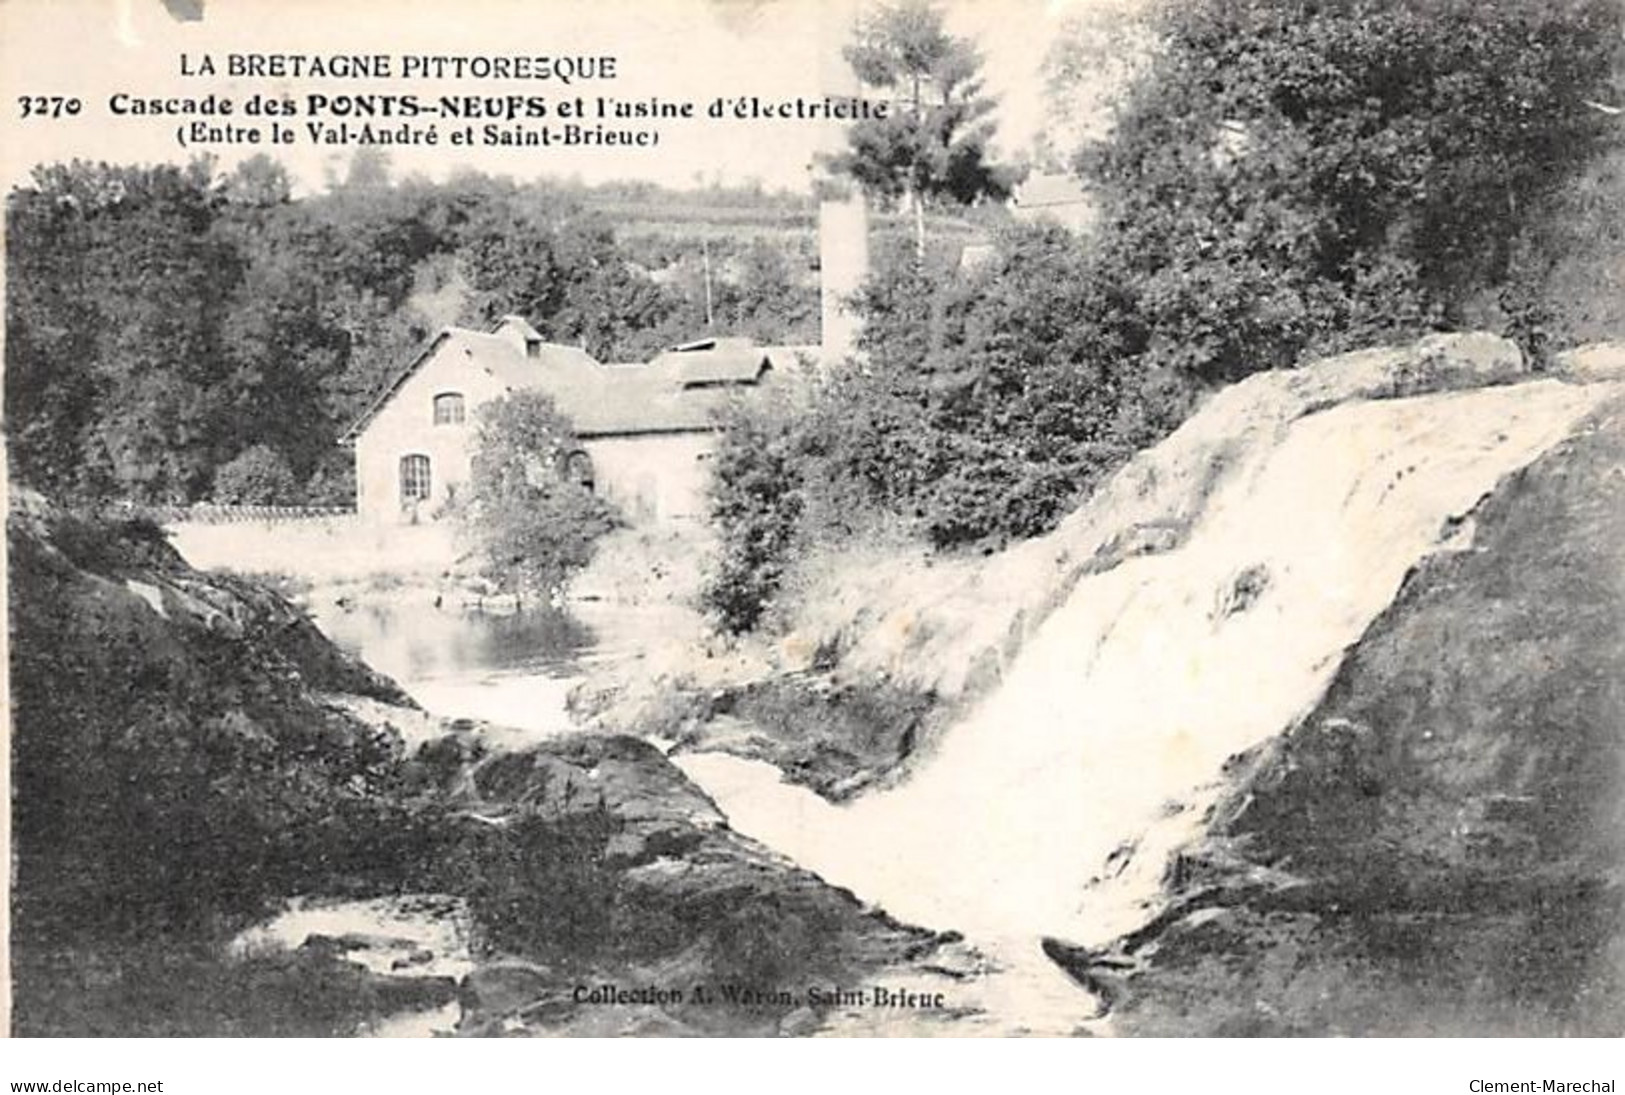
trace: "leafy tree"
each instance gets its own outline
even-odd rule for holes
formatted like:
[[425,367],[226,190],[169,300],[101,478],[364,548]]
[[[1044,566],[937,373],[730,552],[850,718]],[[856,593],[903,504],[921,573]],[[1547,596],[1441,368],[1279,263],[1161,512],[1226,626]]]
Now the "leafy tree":
[[1009,192],[1010,178],[987,160],[987,145],[992,136],[994,100],[982,94],[981,57],[969,41],[946,33],[942,11],[929,0],[902,0],[876,8],[861,20],[843,55],[864,85],[893,96],[895,109],[886,118],[857,120],[848,130],[849,149],[829,158],[828,165],[835,173],[853,178],[872,197],[903,204],[914,217],[917,255],[924,259],[924,206],[941,200],[967,205],[982,197],[1002,197]]
[[1096,481],[1174,425],[1188,398],[1182,388],[1142,369],[1138,360],[1149,340],[1123,290],[1068,231],[1056,225],[1010,228],[997,239],[993,260],[973,274],[932,277],[891,264],[867,285],[858,303],[865,312],[866,367],[829,385],[809,421],[826,464],[823,479],[858,484],[871,503],[910,520],[937,546],[1033,535],[1048,530]]
[[211,427],[221,366],[219,318],[242,269],[237,255],[209,231],[218,209],[210,161],[198,160],[188,167],[131,168],[78,162],[37,169],[33,187],[15,194],[7,209],[8,309],[7,376],[8,418],[19,419],[17,469],[37,481],[76,493],[116,494],[144,501],[186,501],[205,489],[219,450]]
[[738,278],[730,284],[724,313],[729,330],[767,342],[816,342],[819,317],[819,297],[816,285],[796,276],[791,259],[782,248],[763,240],[753,240],[740,256]]
[[702,604],[715,614],[723,630],[740,634],[755,627],[780,592],[792,549],[798,539],[804,502],[803,452],[797,452],[797,436],[783,407],[734,408],[726,420],[710,486],[710,514],[721,536],[722,550],[702,592]]
[[286,168],[278,161],[263,153],[259,153],[241,162],[221,183],[221,189],[227,201],[249,207],[268,208],[284,204],[292,200],[292,180]]
[[597,540],[619,522],[612,506],[589,489],[573,471],[573,459],[580,450],[569,424],[544,394],[522,390],[485,405],[479,411],[471,458],[471,475],[460,518],[483,559],[487,574],[514,593],[555,590],[569,574],[589,562]]
[[1461,326],[1471,302],[1509,282],[1519,237],[1585,165],[1619,137],[1620,128],[1586,101],[1609,101],[1624,16],[1613,0],[1430,0],[1425,5],[1404,0],[1271,0],[1254,3],[1199,0],[1162,8],[1154,20],[1159,47],[1126,98],[1112,135],[1082,160],[1105,199],[1104,248],[1155,336],[1151,360],[1212,383],[1260,369],[1290,365],[1305,355],[1420,329]]
[[247,505],[269,505],[286,504],[297,500],[298,482],[281,453],[261,443],[249,447],[216,470],[213,497],[220,503]]
[[1045,53],[1040,69],[1043,92],[1043,125],[1034,138],[1033,157],[1040,169],[1050,172],[1066,171],[1075,152],[1087,141],[1099,139],[1111,131],[1115,95],[1141,75],[1153,52],[1154,40],[1141,14],[1131,8],[1094,8],[1064,17]]

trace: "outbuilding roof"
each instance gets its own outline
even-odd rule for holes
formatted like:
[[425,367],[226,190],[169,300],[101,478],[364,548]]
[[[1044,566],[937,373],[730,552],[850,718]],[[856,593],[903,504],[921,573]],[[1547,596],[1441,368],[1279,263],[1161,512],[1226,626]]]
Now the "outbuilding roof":
[[712,338],[680,345],[658,355],[649,365],[672,370],[679,387],[687,389],[757,383],[763,372],[772,368],[767,352],[746,338]]

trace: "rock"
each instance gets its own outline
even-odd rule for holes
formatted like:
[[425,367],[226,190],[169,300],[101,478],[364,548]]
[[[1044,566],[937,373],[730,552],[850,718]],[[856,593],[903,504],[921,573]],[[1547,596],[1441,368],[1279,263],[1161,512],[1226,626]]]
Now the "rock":
[[1319,705],[1292,730],[1229,766],[1232,787],[1197,844],[1180,856],[1164,882],[1163,911],[1142,928],[1104,948],[1045,948],[1065,969],[1111,999],[1116,1030],[1131,1034],[1618,1035],[1625,1027],[1625,886],[1625,480],[1625,400],[1614,400],[1536,462],[1506,479],[1476,510],[1472,551],[1436,554],[1411,573],[1398,597],[1347,655]]
[[934,698],[894,685],[885,674],[865,674],[838,679],[830,673],[804,672],[774,676],[712,696],[710,717],[688,728],[673,753],[720,752],[772,763],[782,771],[787,781],[806,786],[832,801],[846,801],[872,785],[910,755],[930,732]]
[[304,945],[317,950],[340,954],[356,950],[391,950],[414,949],[414,941],[407,938],[355,932],[334,936],[315,933],[308,936]]
[[[466,1015],[501,1016],[515,1015],[561,991],[561,978],[556,970],[514,958],[497,958],[480,964],[462,980],[459,990],[459,1000]],[[568,999],[565,991],[560,999]]]
[[1625,340],[1590,344],[1565,351],[1554,356],[1552,360],[1552,371],[1567,378],[1587,383],[1625,381]]
[[431,963],[435,958],[434,952],[426,949],[416,949],[403,956],[392,961],[391,970],[404,970]]
[[[475,725],[429,740],[408,760],[387,709],[396,687],[331,646],[287,601],[244,580],[192,571],[154,527],[80,519],[24,497],[10,527],[19,863],[12,903],[17,1031],[26,1033],[333,1034],[388,1028],[391,1017],[462,1002],[465,1033],[772,1033],[797,1006],[774,993],[766,1006],[584,1005],[573,992],[579,984],[740,984],[764,990],[843,982],[930,961],[939,937],[895,922],[730,830],[718,807],[653,745],[631,737],[584,734],[517,750],[488,752]],[[320,919],[320,931],[261,932],[236,950],[210,926],[256,920],[283,906],[286,916],[321,915],[353,901],[372,919]],[[473,938],[481,955],[471,973],[445,940]],[[150,935],[159,940],[149,955],[121,941]],[[237,630],[198,623],[219,617]]]

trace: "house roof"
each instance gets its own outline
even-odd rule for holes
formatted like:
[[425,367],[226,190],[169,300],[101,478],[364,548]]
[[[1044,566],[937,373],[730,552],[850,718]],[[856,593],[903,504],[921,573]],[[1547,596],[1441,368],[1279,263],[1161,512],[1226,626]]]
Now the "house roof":
[[[340,437],[341,444],[353,441],[383,409],[406,382],[428,361],[444,348],[455,354],[460,351],[471,363],[488,371],[508,388],[535,386],[535,375],[543,369],[556,370],[565,386],[580,386],[588,381],[583,366],[596,363],[585,351],[564,345],[542,341],[537,335],[538,356],[530,359],[511,341],[495,333],[484,333],[457,327],[444,327],[427,341]],[[528,323],[518,320],[528,330],[534,334]]]
[[[538,390],[550,396],[581,438],[713,430],[717,414],[733,395],[728,389],[761,384],[772,368],[769,352],[745,339],[722,338],[687,344],[661,354],[647,364],[602,364],[582,349],[525,337],[534,348],[530,354],[512,337],[452,327],[441,330],[418,352],[342,437],[348,443],[360,434],[411,376],[438,352],[465,357],[470,368],[483,369],[507,390]],[[520,333],[535,333],[528,323],[509,316],[502,324]]]

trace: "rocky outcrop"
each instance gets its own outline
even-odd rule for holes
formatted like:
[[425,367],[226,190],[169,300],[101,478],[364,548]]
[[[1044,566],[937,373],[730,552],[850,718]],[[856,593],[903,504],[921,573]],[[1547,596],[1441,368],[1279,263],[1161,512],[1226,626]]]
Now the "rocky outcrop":
[[1119,1032],[1151,1034],[1620,1034],[1625,1031],[1625,476],[1625,402],[1615,401],[1532,465],[1510,476],[1468,517],[1459,550],[1427,558],[1349,654],[1318,706],[1288,732],[1230,763],[1230,787],[1197,843],[1177,856],[1164,882],[1160,914],[1109,948],[1075,948],[1051,941],[1050,953],[1109,1003]]
[[[466,721],[426,734],[424,714],[392,683],[330,645],[290,604],[245,580],[192,570],[149,523],[79,518],[22,494],[9,522],[17,860],[12,945],[15,1030],[33,1035],[326,1034],[452,1029],[471,1034],[556,1032],[760,1034],[817,1028],[821,1013],[804,995],[807,984],[843,985],[928,964],[947,939],[896,923],[731,830],[719,810],[653,746],[629,737],[579,736],[519,749],[492,749],[488,729]],[[394,727],[415,727],[410,745]]]
[[[898,976],[930,960],[945,938],[900,925],[731,830],[717,807],[651,745],[633,738],[588,736],[565,739],[526,751],[482,753],[477,738],[467,736],[426,752],[451,814],[420,882],[467,897],[480,948],[462,994],[464,1034],[651,1033],[771,1034],[793,1015],[805,1025],[810,984],[856,984],[885,971]],[[728,998],[739,991],[751,997],[743,1004]]]

